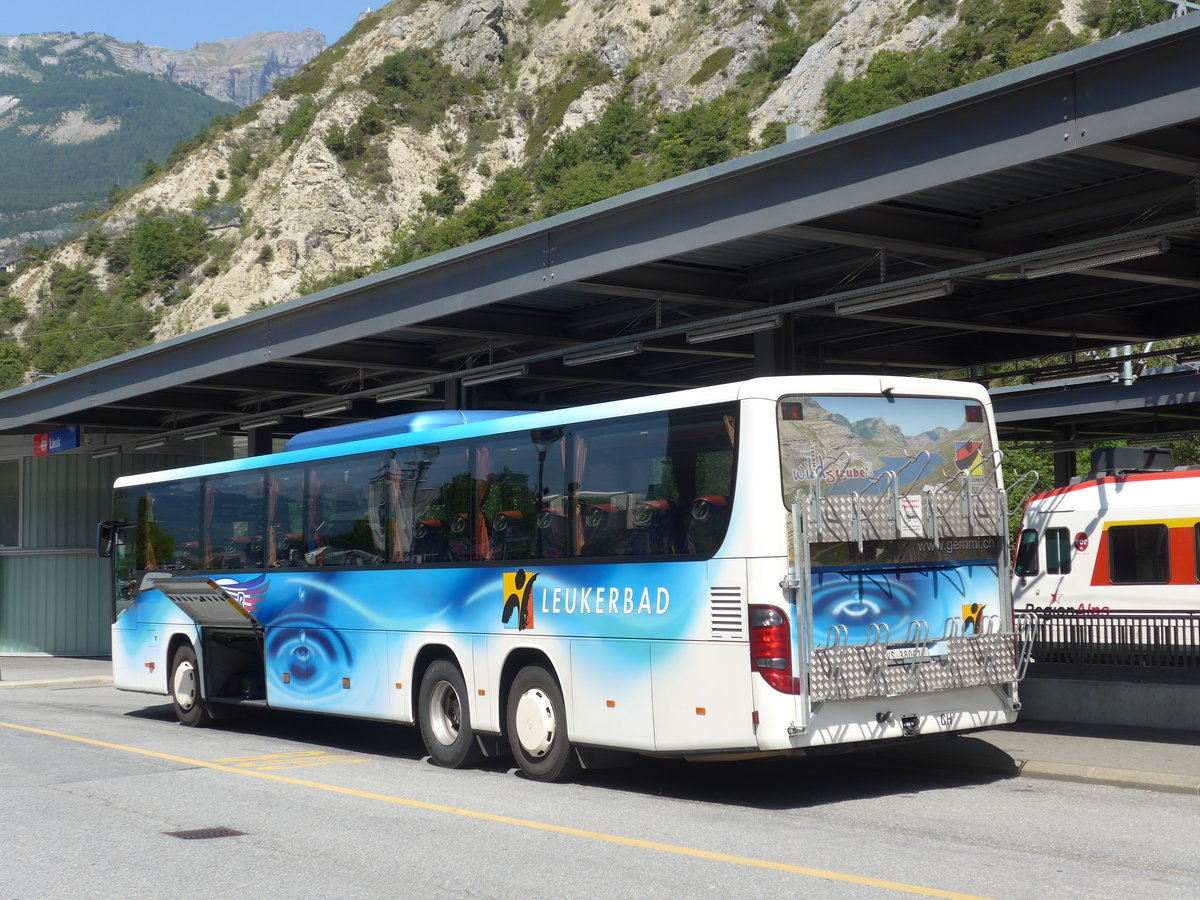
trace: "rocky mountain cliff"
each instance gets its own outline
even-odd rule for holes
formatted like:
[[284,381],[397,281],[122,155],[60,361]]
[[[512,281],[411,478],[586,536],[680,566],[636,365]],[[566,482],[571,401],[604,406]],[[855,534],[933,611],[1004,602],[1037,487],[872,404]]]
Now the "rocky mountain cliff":
[[[675,0],[397,0],[363,17],[350,33],[168,167],[154,174],[94,222],[89,236],[58,247],[12,280],[0,305],[0,323],[22,342],[7,351],[12,363],[54,372],[37,336],[50,327],[103,327],[79,312],[63,318],[63,281],[84,296],[118,298],[149,330],[136,340],[165,339],[431,252],[782,140],[785,124],[826,125],[832,89],[871,77],[870,62],[883,51],[908,59],[992,29],[1005,29],[1002,46],[1022,48],[999,61],[995,51],[979,51],[970,70],[948,72],[946,79],[968,80],[1095,39],[1102,16],[1130,0],[776,0]],[[140,243],[152,225],[184,247],[164,264]],[[838,95],[842,116],[855,108],[853,91]],[[888,104],[912,99],[900,91]]]
[[297,32],[257,32],[242,37],[210,43],[197,43],[184,52],[106,38],[104,45],[115,61],[125,69],[163,77],[176,83],[190,85],[215,99],[241,106],[249,105],[269,92],[275,80],[291,76],[326,47],[326,38],[312,28]]

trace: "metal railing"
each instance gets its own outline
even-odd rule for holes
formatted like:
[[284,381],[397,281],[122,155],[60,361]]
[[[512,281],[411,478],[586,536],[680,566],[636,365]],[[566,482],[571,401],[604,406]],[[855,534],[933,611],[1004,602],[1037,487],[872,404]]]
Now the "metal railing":
[[1131,676],[1130,680],[1149,680],[1156,673],[1192,673],[1200,682],[1200,611],[1081,611],[1065,610],[1029,610],[1035,620],[1031,654],[1034,674],[1067,674],[1052,670],[1084,667],[1108,669],[1110,677]]

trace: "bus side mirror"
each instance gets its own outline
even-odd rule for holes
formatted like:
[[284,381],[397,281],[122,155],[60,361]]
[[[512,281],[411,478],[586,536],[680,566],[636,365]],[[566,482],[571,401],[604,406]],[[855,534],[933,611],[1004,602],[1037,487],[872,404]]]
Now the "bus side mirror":
[[96,531],[96,545],[97,555],[102,558],[111,558],[114,554],[114,550],[118,529],[130,524],[123,522],[107,520],[98,523]]

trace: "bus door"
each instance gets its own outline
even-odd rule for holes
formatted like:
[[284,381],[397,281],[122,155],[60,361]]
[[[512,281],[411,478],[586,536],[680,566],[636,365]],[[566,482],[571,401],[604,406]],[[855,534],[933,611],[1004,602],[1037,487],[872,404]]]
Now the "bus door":
[[263,628],[239,600],[209,577],[163,577],[155,580],[154,587],[197,624],[204,658],[201,670],[205,683],[205,697],[211,700],[244,702],[265,701]]

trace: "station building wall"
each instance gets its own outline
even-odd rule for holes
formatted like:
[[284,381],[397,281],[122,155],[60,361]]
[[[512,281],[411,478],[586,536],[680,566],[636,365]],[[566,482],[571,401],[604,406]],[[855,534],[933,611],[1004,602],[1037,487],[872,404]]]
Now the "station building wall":
[[33,455],[33,435],[0,438],[0,654],[108,656],[114,602],[110,560],[95,556],[95,523],[110,517],[113,481],[120,475],[163,469],[231,456],[228,447],[199,447],[189,452],[127,453],[96,459],[88,447],[73,452],[39,457]]

